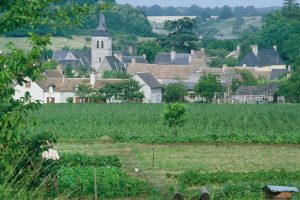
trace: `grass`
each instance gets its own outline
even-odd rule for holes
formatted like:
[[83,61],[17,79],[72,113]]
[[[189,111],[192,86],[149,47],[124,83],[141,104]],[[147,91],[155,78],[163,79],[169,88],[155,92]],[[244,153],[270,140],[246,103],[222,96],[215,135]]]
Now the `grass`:
[[[235,172],[277,171],[297,171],[300,167],[300,157],[299,159],[300,150],[299,145],[235,145],[231,144],[225,145],[179,144],[175,145],[171,144],[158,145],[148,144],[120,143],[101,143],[97,141],[91,142],[77,141],[79,142],[60,142],[56,147],[60,152],[69,153],[79,152],[88,155],[117,155],[120,159],[123,167],[128,174],[141,177],[145,179],[161,190],[172,187],[176,188],[180,190],[177,180],[172,178],[167,177],[167,174],[180,174],[186,171],[198,171],[202,173],[213,173],[222,171],[222,173]],[[210,189],[215,190],[219,190],[220,185],[209,185]],[[135,167],[139,169],[139,174],[134,172]],[[154,151],[154,169],[153,166],[153,147]],[[262,184],[268,184],[266,181]]]

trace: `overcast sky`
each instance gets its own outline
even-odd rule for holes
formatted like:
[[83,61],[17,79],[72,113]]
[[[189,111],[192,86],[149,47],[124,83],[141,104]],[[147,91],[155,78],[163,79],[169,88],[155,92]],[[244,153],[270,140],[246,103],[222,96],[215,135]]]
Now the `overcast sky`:
[[191,5],[195,4],[201,7],[217,7],[215,6],[221,7],[225,5],[228,5],[233,7],[238,6],[247,6],[252,5],[256,7],[265,7],[278,6],[282,6],[283,2],[283,0],[117,0],[117,2],[123,4],[128,3],[135,6],[137,5],[141,5],[151,6],[156,4],[162,6],[175,6],[173,7],[182,6],[187,7]]

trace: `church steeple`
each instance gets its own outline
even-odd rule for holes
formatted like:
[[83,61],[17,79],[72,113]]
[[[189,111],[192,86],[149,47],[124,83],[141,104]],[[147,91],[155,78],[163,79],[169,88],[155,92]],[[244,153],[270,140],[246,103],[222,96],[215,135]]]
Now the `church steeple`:
[[103,31],[103,32],[107,32],[107,28],[105,20],[105,16],[101,13],[100,12],[99,19],[99,24],[96,30]]

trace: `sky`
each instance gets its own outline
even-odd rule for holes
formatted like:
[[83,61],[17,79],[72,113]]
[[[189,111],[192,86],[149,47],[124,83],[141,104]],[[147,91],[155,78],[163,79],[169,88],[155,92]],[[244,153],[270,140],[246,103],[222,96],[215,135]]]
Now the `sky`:
[[[228,5],[232,7],[239,6],[247,6],[252,5],[259,8],[261,7],[282,6],[283,2],[283,0],[117,0],[117,2],[123,4],[128,3],[135,6],[139,5],[141,6],[145,5],[147,6],[151,6],[156,4],[162,6],[172,6],[176,7],[181,6],[187,7],[192,5],[195,4],[201,7],[217,7],[215,6],[221,7],[225,5]],[[300,0],[297,1],[300,2]]]

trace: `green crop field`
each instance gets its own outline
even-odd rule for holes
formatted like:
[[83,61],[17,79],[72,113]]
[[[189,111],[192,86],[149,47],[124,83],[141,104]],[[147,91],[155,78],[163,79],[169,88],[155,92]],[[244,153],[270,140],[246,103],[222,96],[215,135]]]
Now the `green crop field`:
[[109,136],[113,140],[119,142],[165,143],[186,143],[191,142],[214,143],[279,143],[300,144],[300,105],[219,105],[197,104],[187,105],[188,120],[185,126],[179,129],[176,138],[172,133],[172,131],[163,125],[160,120],[164,105],[128,104],[83,104],[79,105],[71,104],[65,104],[63,105],[43,105],[39,111],[30,115],[30,121],[35,120],[38,124],[27,131],[33,133],[50,131],[56,134],[60,140],[71,140],[82,139],[99,140],[104,136]]

